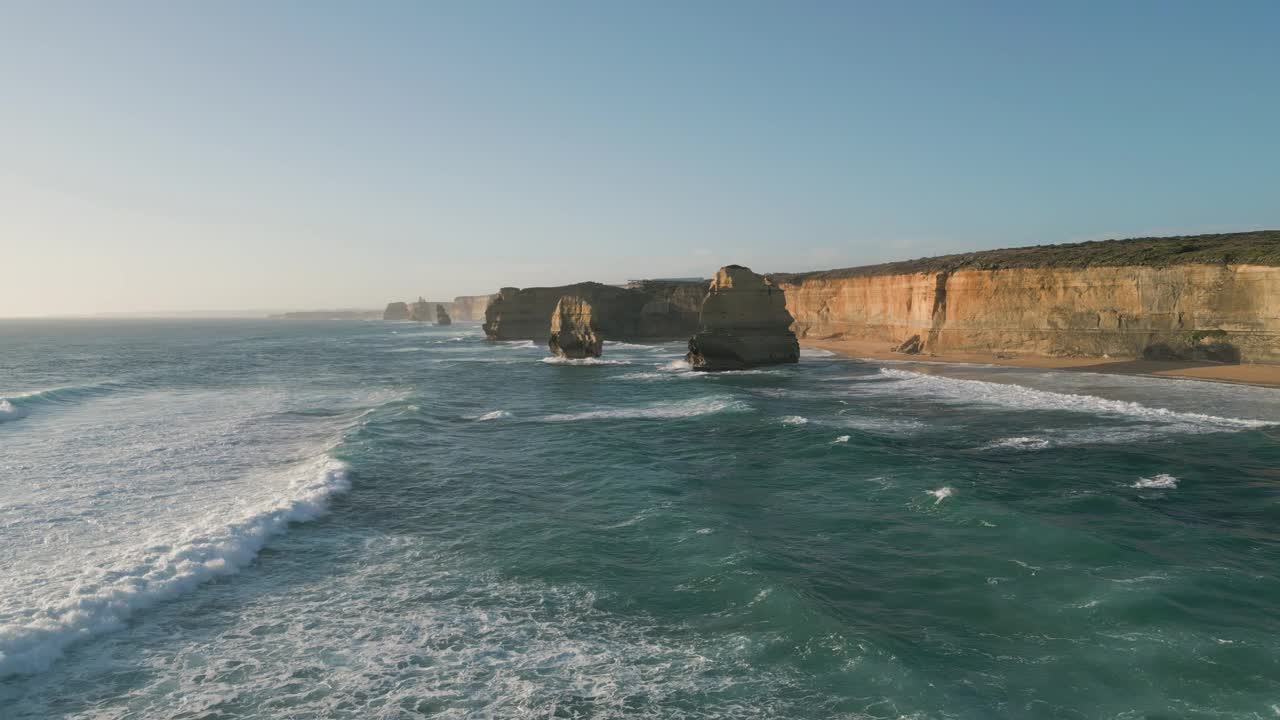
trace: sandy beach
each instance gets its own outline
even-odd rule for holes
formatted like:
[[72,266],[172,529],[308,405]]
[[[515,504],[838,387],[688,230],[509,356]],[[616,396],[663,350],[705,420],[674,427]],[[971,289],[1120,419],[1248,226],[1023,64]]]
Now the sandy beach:
[[826,349],[846,356],[882,360],[986,364],[1017,367],[1055,369],[1084,372],[1145,375],[1157,377],[1187,378],[1206,381],[1280,387],[1280,365],[1250,364],[1228,364],[1205,362],[1158,361],[1128,358],[1053,357],[1007,354],[963,353],[959,352],[912,355],[893,352],[889,343],[874,341],[801,339],[801,346]]

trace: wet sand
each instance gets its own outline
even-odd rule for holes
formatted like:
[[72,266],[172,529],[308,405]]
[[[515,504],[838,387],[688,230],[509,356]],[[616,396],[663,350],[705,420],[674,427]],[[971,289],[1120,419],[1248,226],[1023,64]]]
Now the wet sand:
[[1160,361],[1126,358],[1047,357],[1029,355],[949,352],[912,355],[892,352],[889,343],[873,341],[804,339],[800,341],[802,347],[821,348],[851,357],[883,360],[986,364],[1017,367],[1056,369],[1072,371],[1184,378],[1218,382],[1280,387],[1280,365],[1250,364],[1228,364],[1205,362]]

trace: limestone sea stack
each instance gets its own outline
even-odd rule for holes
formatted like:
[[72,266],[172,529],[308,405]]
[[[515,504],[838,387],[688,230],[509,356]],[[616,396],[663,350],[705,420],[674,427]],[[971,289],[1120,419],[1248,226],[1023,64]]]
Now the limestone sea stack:
[[436,304],[436,325],[441,326],[448,326],[452,324],[452,321],[450,316],[442,304]]
[[694,370],[703,371],[739,370],[764,365],[795,363],[799,358],[799,345],[791,329],[792,317],[788,311],[783,291],[768,278],[760,276],[743,266],[730,265],[720,269],[711,283],[701,308],[698,332],[690,339],[687,359]]
[[390,302],[386,307],[383,313],[383,320],[407,320],[410,316],[410,312],[408,304],[404,302]]
[[594,325],[592,305],[586,300],[577,296],[565,296],[560,298],[552,314],[548,344],[550,351],[557,356],[570,359],[580,359],[592,357],[600,357],[602,353],[602,339],[597,333]]
[[408,319],[417,322],[428,322],[432,320],[433,311],[430,303],[420,296],[417,301],[413,303],[409,306],[410,313]]

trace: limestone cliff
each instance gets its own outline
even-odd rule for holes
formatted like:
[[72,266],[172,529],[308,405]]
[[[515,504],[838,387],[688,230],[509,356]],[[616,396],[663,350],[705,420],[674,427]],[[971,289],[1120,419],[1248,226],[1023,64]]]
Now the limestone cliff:
[[698,331],[690,340],[687,358],[694,370],[705,371],[738,370],[763,365],[798,362],[799,347],[795,336],[791,330],[792,318],[788,312],[784,292],[769,279],[758,275],[743,266],[731,265],[721,269],[712,281],[702,304]]
[[553,312],[563,296],[578,297],[592,306],[594,327],[601,338],[615,340],[659,339],[685,339],[697,328],[697,304],[705,290],[705,283],[677,281],[643,281],[623,287],[588,282],[565,286],[530,288],[503,288],[487,306],[484,330],[490,340],[526,340],[545,341]]
[[452,318],[463,321],[484,321],[486,308],[497,294],[488,295],[468,296],[456,296],[449,305],[449,312]]
[[994,251],[834,271],[772,276],[783,290],[798,337],[881,341],[908,351],[1019,353],[1058,356],[1103,356],[1280,362],[1280,231],[1223,235],[1113,241]]
[[432,304],[419,296],[418,300],[409,305],[409,320],[417,322],[430,322],[433,316]]
[[452,321],[450,316],[446,310],[443,304],[436,304],[436,324],[440,326],[448,326],[452,324]]
[[596,331],[593,316],[593,306],[581,297],[565,295],[561,297],[552,314],[548,346],[552,353],[561,357],[576,359],[591,357],[600,357],[602,353],[602,340]]
[[383,320],[408,320],[410,316],[410,311],[407,303],[403,302],[390,302],[386,307],[382,315]]

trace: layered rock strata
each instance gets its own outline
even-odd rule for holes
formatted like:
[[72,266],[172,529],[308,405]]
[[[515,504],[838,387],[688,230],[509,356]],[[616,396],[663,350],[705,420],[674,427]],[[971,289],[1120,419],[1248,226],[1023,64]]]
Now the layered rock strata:
[[458,296],[453,299],[449,310],[450,314],[455,320],[464,321],[484,321],[486,309],[496,294],[468,296]]
[[784,292],[797,337],[877,341],[906,353],[958,352],[1055,356],[1115,357],[1224,362],[1280,362],[1280,256],[1280,232],[1131,240],[997,251],[843,270],[772,276]]
[[413,302],[409,307],[409,320],[417,322],[430,322],[433,318],[434,313],[432,307],[433,303],[426,301],[420,296],[417,301]]
[[694,370],[705,371],[739,370],[764,365],[795,363],[799,358],[799,346],[791,327],[793,319],[788,311],[784,292],[769,279],[739,265],[729,265],[719,271],[711,283],[701,308],[698,332],[690,339],[687,359]]

